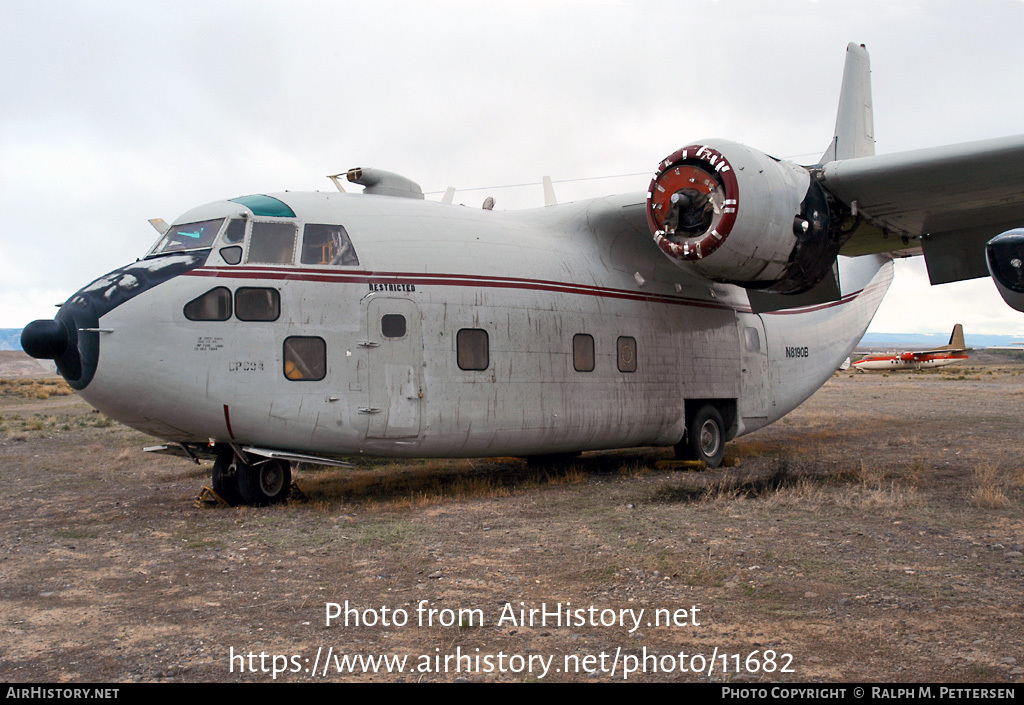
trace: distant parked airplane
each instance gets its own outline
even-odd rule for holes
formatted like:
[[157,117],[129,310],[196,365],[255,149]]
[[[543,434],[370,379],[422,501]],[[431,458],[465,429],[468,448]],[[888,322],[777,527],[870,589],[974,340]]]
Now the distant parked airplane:
[[873,355],[869,355],[857,361],[853,362],[853,366],[862,371],[871,370],[888,370],[919,369],[943,366],[960,362],[968,359],[967,350],[964,340],[962,325],[958,323],[954,327],[948,344],[939,348],[923,351],[907,351]]

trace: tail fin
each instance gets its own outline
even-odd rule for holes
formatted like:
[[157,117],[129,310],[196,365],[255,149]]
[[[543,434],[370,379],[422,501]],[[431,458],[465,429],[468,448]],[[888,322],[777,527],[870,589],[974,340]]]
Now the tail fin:
[[848,47],[833,141],[822,156],[819,165],[833,161],[874,155],[873,116],[869,57],[864,45],[850,43]]
[[938,351],[961,351],[968,350],[965,343],[962,325],[958,323],[954,325],[950,338],[949,343],[945,346],[935,349]]
[[949,346],[953,349],[963,350],[967,349],[965,342],[962,325],[958,323],[954,327],[950,337]]

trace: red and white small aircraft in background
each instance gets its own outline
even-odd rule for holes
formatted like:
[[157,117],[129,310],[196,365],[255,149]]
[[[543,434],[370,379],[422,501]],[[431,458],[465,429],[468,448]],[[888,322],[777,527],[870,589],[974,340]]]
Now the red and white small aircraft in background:
[[961,362],[969,359],[966,353],[969,349],[965,345],[962,327],[959,323],[954,326],[948,345],[925,351],[909,351],[880,354],[872,354],[852,363],[854,367],[862,371],[871,370],[894,370],[910,369],[917,370],[925,368],[938,367]]

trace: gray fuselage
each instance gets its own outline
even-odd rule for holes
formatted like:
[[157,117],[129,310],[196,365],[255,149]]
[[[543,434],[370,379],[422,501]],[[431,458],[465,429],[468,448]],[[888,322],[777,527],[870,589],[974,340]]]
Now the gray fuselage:
[[[839,260],[843,298],[837,302],[759,315],[751,313],[745,290],[689,274],[667,260],[652,242],[644,221],[642,193],[516,212],[486,211],[407,198],[333,193],[274,194],[295,216],[270,215],[235,201],[219,201],[187,212],[175,223],[213,222],[218,229],[205,262],[132,296],[101,315],[95,333],[100,344],[93,377],[79,392],[89,403],[115,419],[169,441],[256,444],[297,451],[390,456],[464,456],[529,455],[680,442],[695,402],[712,402],[723,411],[730,438],[763,427],[788,413],[824,384],[861,338],[892,279],[891,261],[883,255]],[[184,254],[155,252],[134,267],[154,269]],[[133,286],[110,275],[82,291]],[[339,244],[349,249],[343,262],[336,253]]]

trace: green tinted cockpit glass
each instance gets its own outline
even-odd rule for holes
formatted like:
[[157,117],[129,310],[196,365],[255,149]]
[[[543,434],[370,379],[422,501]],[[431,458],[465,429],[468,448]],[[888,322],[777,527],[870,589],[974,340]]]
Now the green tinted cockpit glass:
[[241,204],[250,209],[255,216],[278,217],[284,217],[293,218],[297,216],[292,209],[286,204],[278,199],[265,195],[250,195],[231,199],[229,201]]
[[193,223],[173,225],[169,228],[151,254],[206,248],[211,247],[213,241],[222,226],[224,218]]

